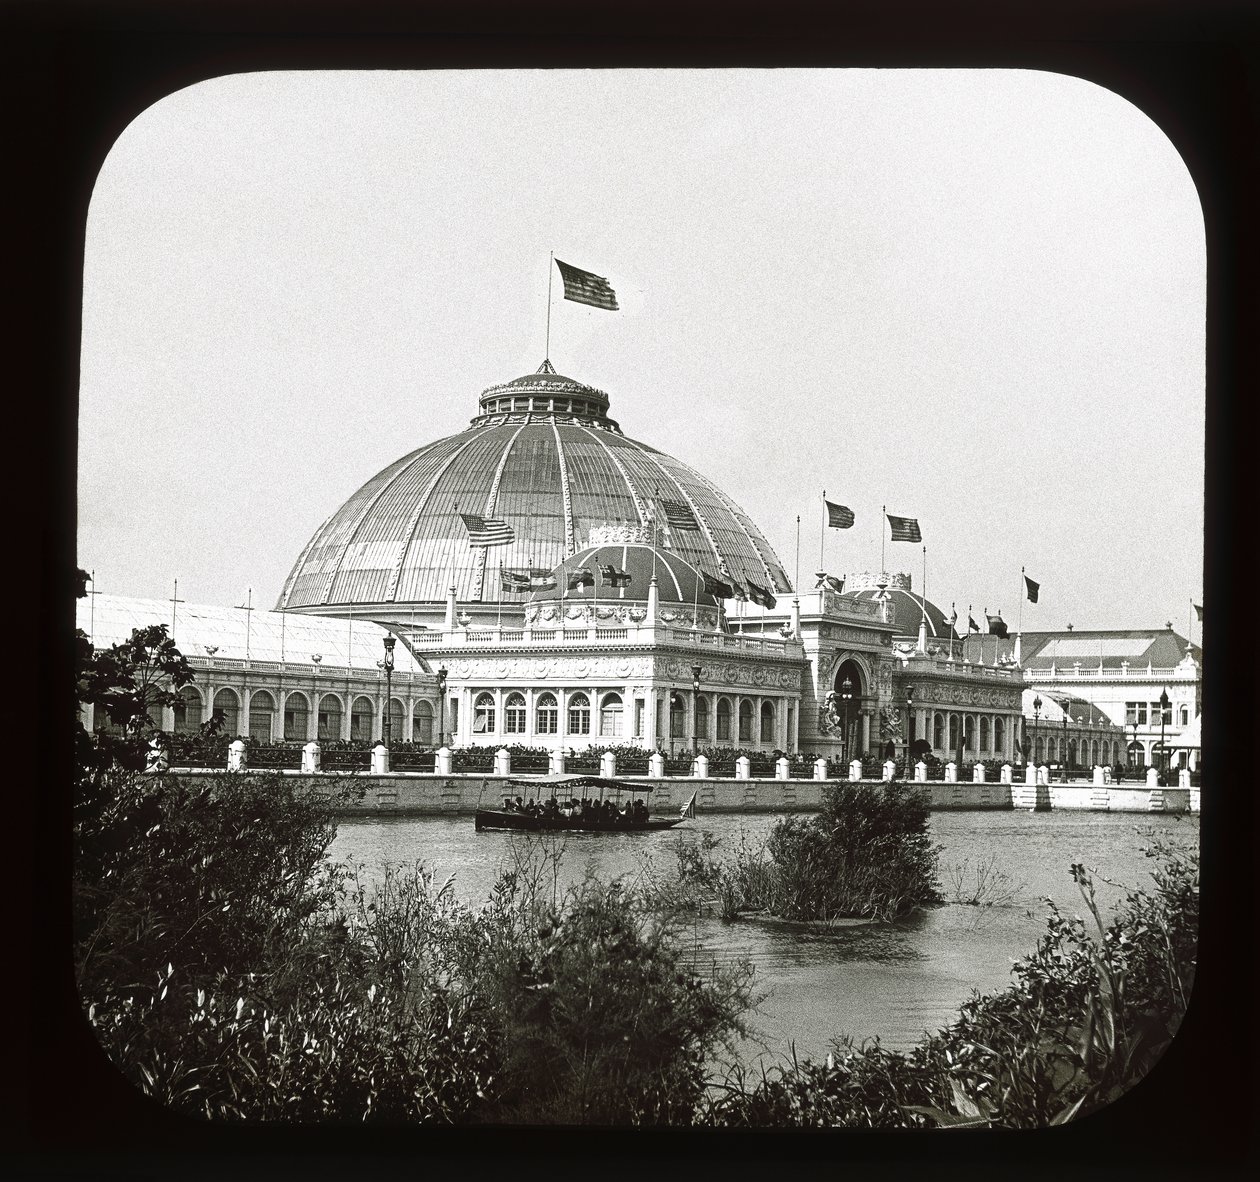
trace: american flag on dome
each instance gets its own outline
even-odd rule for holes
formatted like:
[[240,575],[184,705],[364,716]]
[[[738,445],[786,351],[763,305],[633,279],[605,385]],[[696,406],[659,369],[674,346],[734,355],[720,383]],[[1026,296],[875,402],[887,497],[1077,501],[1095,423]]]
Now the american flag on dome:
[[909,518],[886,514],[891,528],[891,541],[922,542],[922,537],[917,519]]
[[556,259],[555,262],[561,273],[564,286],[564,298],[576,302],[607,310],[619,310],[615,295],[607,279],[568,264]]
[[475,547],[488,547],[511,544],[515,539],[514,531],[502,520],[487,518],[475,514],[461,513],[459,515],[468,533],[469,545]]
[[823,498],[828,517],[828,526],[832,528],[849,528],[854,525],[855,519],[853,511],[847,507],[830,502]]
[[681,530],[700,531],[701,527],[692,509],[684,502],[664,499],[659,503],[667,524],[671,528]]
[[1038,602],[1040,584],[1032,580],[1025,575],[1024,578],[1028,600],[1034,603]]

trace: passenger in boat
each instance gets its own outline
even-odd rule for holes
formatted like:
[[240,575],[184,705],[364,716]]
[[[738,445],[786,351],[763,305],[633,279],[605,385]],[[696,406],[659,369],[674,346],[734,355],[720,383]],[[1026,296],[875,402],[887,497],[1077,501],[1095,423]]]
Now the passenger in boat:
[[642,823],[646,821],[648,814],[646,806],[641,800],[635,800],[631,808],[631,818],[636,823]]
[[515,803],[511,797],[505,797],[503,804],[503,811],[508,812],[516,811],[516,807]]
[[618,816],[616,807],[610,799],[603,802],[603,813],[604,819],[610,822],[615,822]]
[[559,814],[559,807],[556,799],[553,795],[544,803],[542,813],[548,819],[555,819]]

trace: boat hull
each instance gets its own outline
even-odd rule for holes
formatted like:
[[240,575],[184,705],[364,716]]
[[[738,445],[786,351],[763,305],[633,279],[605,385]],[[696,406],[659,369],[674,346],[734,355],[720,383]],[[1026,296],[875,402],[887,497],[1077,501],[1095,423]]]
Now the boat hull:
[[649,832],[673,828],[682,822],[682,817],[664,819],[652,818],[642,821],[611,820],[532,816],[528,814],[495,810],[478,810],[475,815],[475,830],[512,830],[538,832],[563,831],[628,833],[633,832]]

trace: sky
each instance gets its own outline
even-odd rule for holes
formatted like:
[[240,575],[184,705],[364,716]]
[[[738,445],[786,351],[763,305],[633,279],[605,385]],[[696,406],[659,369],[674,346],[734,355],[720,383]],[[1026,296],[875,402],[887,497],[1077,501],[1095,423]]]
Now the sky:
[[[1181,157],[1157,125],[1124,98],[1085,80],[1029,70],[738,70],[286,72],[221,77],[171,94],[137,116],[110,150],[93,190],[86,236],[78,469],[78,560],[105,593],[183,599],[193,603],[274,605],[289,570],[319,524],[374,474],[415,447],[465,429],[483,388],[538,369],[546,349],[549,254],[608,278],[621,306],[615,313],[564,301],[554,275],[549,355],[558,372],[605,390],[624,433],[674,455],[715,481],[760,525],[791,576],[808,587],[820,562],[835,575],[881,568],[908,572],[922,589],[923,548],[889,541],[880,508],[921,522],[930,600],[1037,628],[1174,627],[1184,636],[1202,591],[1205,249],[1200,199]],[[850,530],[822,530],[822,491],[857,515]],[[1042,585],[1038,604],[1023,601],[1020,567]]]

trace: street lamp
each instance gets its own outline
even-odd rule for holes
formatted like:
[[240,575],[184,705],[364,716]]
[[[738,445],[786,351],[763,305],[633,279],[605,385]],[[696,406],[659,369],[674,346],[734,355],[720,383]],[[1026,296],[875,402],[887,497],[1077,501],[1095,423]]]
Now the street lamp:
[[700,690],[702,667],[695,664],[692,668],[693,708],[693,759],[698,757],[698,730],[699,714],[698,709]]
[[1033,745],[1031,754],[1034,766],[1036,766],[1037,758],[1035,748],[1037,737],[1037,727],[1041,708],[1043,703],[1038,694],[1033,700],[1034,714]]
[[1159,699],[1161,710],[1161,738],[1160,745],[1161,783],[1166,780],[1167,764],[1167,756],[1165,744],[1165,724],[1170,702],[1165,686]]
[[852,753],[851,726],[850,713],[853,694],[853,683],[847,673],[841,684],[841,698],[843,703],[844,731],[844,748],[845,756],[850,760],[854,757]]
[[394,650],[396,642],[396,638],[390,634],[382,638],[385,651],[383,665],[386,678],[386,688],[385,707],[383,723],[383,739],[386,750],[390,749],[391,743],[391,728],[392,674],[394,667]]
[[1135,720],[1130,726],[1132,731],[1132,742],[1130,746],[1128,763],[1130,767],[1136,767],[1135,754],[1133,748],[1137,746],[1137,736],[1138,724]]
[[443,666],[439,666],[436,672],[439,700],[439,735],[438,748],[443,747],[445,704],[445,689],[448,670]]
[[906,755],[905,775],[907,780],[911,779],[911,748],[914,732],[914,718],[912,709],[914,696],[914,686],[906,686],[907,728]]

